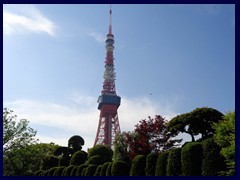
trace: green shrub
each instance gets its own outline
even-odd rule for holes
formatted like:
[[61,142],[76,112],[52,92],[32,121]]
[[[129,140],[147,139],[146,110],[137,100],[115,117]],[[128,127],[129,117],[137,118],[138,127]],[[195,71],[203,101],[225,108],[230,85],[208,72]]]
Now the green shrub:
[[126,162],[122,161],[116,161],[112,163],[111,171],[111,175],[114,176],[129,176],[130,167],[129,166]]
[[86,171],[87,167],[86,167],[82,169],[81,176],[85,176]]
[[138,155],[136,156],[135,156],[132,162],[132,168],[131,166],[130,176],[145,176],[146,159],[147,158],[143,155]]
[[166,175],[169,176],[180,176],[182,174],[181,169],[181,148],[177,148],[170,150],[167,162],[167,166]]
[[86,154],[81,151],[79,151],[75,152],[72,156],[70,161],[70,165],[74,165],[77,166],[83,164],[84,164],[87,159],[87,158]]
[[100,176],[101,171],[102,167],[102,165],[99,165],[96,170],[94,176]]
[[182,146],[181,156],[182,174],[184,176],[199,176],[201,175],[202,159],[202,146],[200,142],[193,142],[186,144],[183,148]]
[[155,176],[166,176],[167,163],[169,152],[170,151],[166,151],[162,153],[158,156],[158,158],[156,164]]
[[55,171],[58,167],[54,167],[50,169],[48,175],[49,176],[53,176],[53,175]]
[[94,148],[89,149],[88,154],[88,158],[92,157],[93,156],[98,155],[102,158],[106,159],[107,161],[105,162],[110,161],[112,160],[113,152],[111,148],[107,146],[103,145],[97,145],[93,147]]
[[43,170],[47,170],[52,168],[53,167],[57,167],[58,165],[58,163],[59,159],[57,157],[53,156],[48,156],[44,157],[41,163],[41,169]]
[[82,174],[82,170],[87,167],[89,166],[87,164],[83,164],[79,166],[78,167],[76,172],[76,176],[81,176]]
[[36,176],[42,176],[40,174],[44,171],[42,170],[41,169],[37,171],[33,174]]
[[88,164],[101,165],[105,163],[105,162],[109,162],[112,161],[108,158],[101,157],[100,155],[95,155],[90,157],[89,157],[88,161],[85,163]]
[[42,176],[48,176],[49,170],[44,170],[42,174]]
[[74,167],[71,172],[70,175],[71,176],[76,176],[76,173],[78,166],[74,166]]
[[103,164],[101,169],[100,176],[106,176],[106,172],[109,165],[110,164],[112,163],[109,162],[107,162]]
[[65,168],[65,166],[60,166],[62,167],[57,167],[57,168],[54,173],[53,176],[62,176],[62,173]]
[[158,154],[156,153],[151,153],[147,155],[146,160],[146,176],[155,176],[156,162],[157,162]]
[[97,168],[97,165],[89,165],[86,169],[85,176],[93,176],[94,175]]
[[106,170],[106,176],[111,176],[111,171],[112,163],[110,162]]
[[66,167],[63,172],[62,176],[70,176],[71,172],[74,167],[74,165],[69,165],[71,166]]
[[224,161],[224,158],[220,153],[221,148],[215,143],[213,138],[208,138],[202,142],[203,153],[202,170],[202,176],[215,176],[219,175],[220,171],[226,171],[226,165]]

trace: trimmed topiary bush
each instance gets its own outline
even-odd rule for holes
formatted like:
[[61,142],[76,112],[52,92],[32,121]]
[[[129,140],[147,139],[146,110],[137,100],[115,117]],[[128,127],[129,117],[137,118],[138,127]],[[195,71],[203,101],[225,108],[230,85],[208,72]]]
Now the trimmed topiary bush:
[[146,172],[145,174],[146,161],[146,157],[143,155],[139,155],[135,156],[132,162],[132,168],[131,166],[130,176],[145,176]]
[[219,175],[220,171],[223,171],[227,169],[224,160],[225,160],[223,156],[220,153],[221,148],[215,143],[213,138],[208,138],[202,142],[203,155],[202,168],[202,176],[215,176]]
[[109,160],[104,158],[99,155],[96,155],[89,157],[88,161],[85,163],[88,164],[101,165],[105,163],[105,162],[109,162]]
[[181,156],[182,174],[184,176],[201,176],[202,158],[202,146],[200,142],[193,142],[186,144],[183,148],[182,146]]
[[102,165],[99,165],[96,170],[94,176],[100,176],[101,171],[102,167]]
[[62,173],[65,168],[65,166],[60,166],[62,167],[57,167],[57,168],[54,173],[53,176],[62,176]]
[[82,170],[87,167],[88,167],[88,164],[83,164],[79,166],[78,167],[76,172],[76,176],[81,176],[82,174]]
[[112,160],[113,152],[111,148],[107,146],[103,145],[97,145],[93,147],[94,148],[89,149],[88,154],[88,158],[92,157],[93,156],[98,155],[106,162],[111,162]]
[[44,172],[43,170],[42,176],[48,176],[49,170],[45,170]]
[[84,164],[87,159],[87,158],[86,154],[81,151],[79,151],[75,152],[72,156],[70,161],[70,165],[74,165],[77,166],[83,164]]
[[112,163],[110,162],[106,170],[106,176],[111,176],[111,171]]
[[106,176],[106,172],[109,165],[110,164],[112,163],[109,162],[105,162],[107,163],[104,163],[101,169],[100,176]]
[[44,171],[42,170],[41,169],[37,171],[33,174],[36,176],[42,176],[40,174]]
[[66,167],[63,172],[62,175],[63,176],[70,176],[71,172],[74,167],[74,165],[69,165],[71,166]]
[[85,174],[87,167],[86,167],[82,169],[81,176],[85,176]]
[[116,161],[112,163],[111,171],[111,175],[114,176],[129,176],[130,167],[129,166],[126,162],[122,161]]
[[70,165],[70,157],[66,156],[62,156],[59,160],[58,162],[58,166],[65,166],[66,167]]
[[166,152],[161,153],[158,157],[156,164],[155,176],[166,176],[167,163],[168,159],[169,151],[164,151]]
[[49,176],[53,176],[54,173],[58,167],[54,167],[50,169],[48,175]]
[[151,153],[147,155],[146,160],[146,176],[155,176],[156,162],[157,162],[158,154],[156,153]]
[[97,165],[89,165],[86,169],[85,176],[93,176],[94,175],[97,168]]
[[168,158],[167,163],[166,175],[169,176],[180,176],[182,174],[181,169],[181,148],[177,148],[170,150]]
[[71,172],[70,175],[71,176],[76,176],[76,173],[78,166],[74,166],[74,167]]

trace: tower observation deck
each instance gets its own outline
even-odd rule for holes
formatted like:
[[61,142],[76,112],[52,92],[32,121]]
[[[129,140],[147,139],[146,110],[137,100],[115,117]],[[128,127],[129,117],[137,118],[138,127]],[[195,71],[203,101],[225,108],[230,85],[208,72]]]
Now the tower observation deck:
[[114,65],[114,59],[113,55],[114,47],[114,36],[112,33],[112,12],[111,7],[110,5],[109,18],[109,29],[105,43],[106,55],[105,64],[103,88],[97,102],[98,102],[98,108],[100,111],[100,115],[97,132],[94,144],[94,147],[96,144],[109,145],[111,148],[115,139],[116,135],[120,133],[120,127],[119,123],[117,110],[120,105],[121,101],[121,97],[116,95],[116,89],[115,85],[116,75]]

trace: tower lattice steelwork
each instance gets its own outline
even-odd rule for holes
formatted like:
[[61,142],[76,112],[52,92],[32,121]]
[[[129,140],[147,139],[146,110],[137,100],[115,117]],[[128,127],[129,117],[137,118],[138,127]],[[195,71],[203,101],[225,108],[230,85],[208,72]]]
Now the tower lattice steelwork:
[[111,147],[112,147],[115,138],[118,133],[120,133],[120,127],[119,123],[117,110],[120,105],[121,99],[121,97],[117,96],[116,91],[115,85],[116,73],[115,73],[113,52],[114,48],[114,36],[112,33],[112,13],[111,6],[110,4],[109,21],[109,31],[107,35],[107,38],[105,42],[106,54],[105,68],[104,75],[103,89],[98,99],[98,108],[100,111],[100,115],[98,127],[96,137],[94,144],[94,145],[98,144],[107,145]]

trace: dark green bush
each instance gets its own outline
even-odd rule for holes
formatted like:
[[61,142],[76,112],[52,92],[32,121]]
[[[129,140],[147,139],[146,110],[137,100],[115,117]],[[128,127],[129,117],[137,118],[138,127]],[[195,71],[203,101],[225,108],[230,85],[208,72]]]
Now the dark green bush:
[[95,155],[90,157],[89,157],[88,161],[85,163],[88,164],[101,165],[105,163],[105,162],[109,162],[111,161],[107,158],[102,157],[99,155]]
[[170,151],[166,151],[162,153],[158,156],[158,158],[156,164],[155,176],[166,176],[167,163],[169,152]]
[[146,176],[155,176],[156,162],[157,162],[158,154],[156,153],[151,153],[147,155],[146,160]]
[[71,176],[76,176],[76,173],[78,166],[74,166],[74,167],[71,172],[70,175]]
[[100,176],[106,176],[106,172],[109,165],[110,163],[111,165],[111,162],[108,162],[104,163],[101,169]]
[[62,167],[57,167],[57,168],[54,173],[53,176],[62,176],[62,173],[65,168],[65,166],[60,166]]
[[79,166],[78,167],[76,172],[76,176],[81,176],[82,174],[82,170],[87,167],[89,166],[87,164],[83,164]]
[[111,161],[106,170],[106,176],[111,176],[111,170],[112,164]]
[[199,176],[201,175],[202,159],[202,146],[200,142],[193,142],[186,144],[183,148],[182,146],[181,156],[182,174],[184,176]]
[[94,176],[100,176],[101,171],[102,167],[102,165],[99,165],[96,170]]
[[37,171],[33,174],[36,176],[40,176],[40,174],[44,171],[40,169],[40,170]]
[[104,158],[109,161],[111,161],[112,160],[113,152],[111,148],[107,146],[103,145],[97,145],[93,147],[94,148],[89,149],[88,154],[88,158],[92,157],[93,156],[98,155],[102,158]]
[[86,167],[82,169],[81,176],[85,176],[85,175],[87,168],[88,167]]
[[214,142],[213,138],[208,138],[202,142],[203,153],[202,170],[202,176],[215,176],[219,175],[220,171],[222,171],[226,170],[226,165],[224,161],[224,158],[220,153],[221,148]]
[[44,170],[42,174],[42,176],[48,176],[49,170]]
[[131,166],[130,176],[145,176],[146,172],[145,174],[146,161],[146,157],[143,155],[139,155],[135,156],[132,162],[132,168]]
[[74,165],[69,165],[71,166],[66,167],[63,172],[62,176],[70,176],[71,172],[74,167]]
[[180,176],[182,174],[181,169],[181,148],[177,148],[170,150],[167,162],[167,166],[166,175],[169,176]]
[[50,169],[48,175],[49,176],[53,176],[53,175],[55,171],[58,167],[54,167]]
[[129,166],[126,162],[122,161],[116,161],[112,163],[111,171],[111,175],[114,176],[129,176],[130,167]]
[[86,154],[81,151],[79,151],[75,152],[72,156],[70,161],[70,165],[74,165],[77,166],[83,164],[84,164],[87,159],[87,158]]
[[93,176],[94,175],[97,168],[97,165],[89,165],[86,169],[85,176]]
[[43,170],[47,170],[53,167],[57,167],[58,165],[58,163],[59,159],[57,157],[53,156],[47,156],[45,157],[44,157],[41,163],[41,169]]

